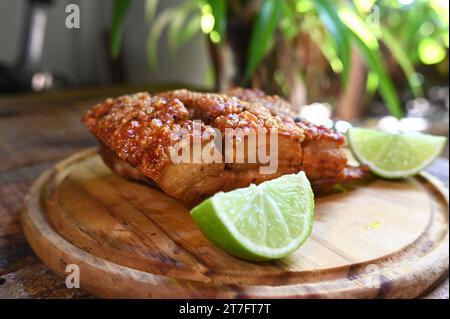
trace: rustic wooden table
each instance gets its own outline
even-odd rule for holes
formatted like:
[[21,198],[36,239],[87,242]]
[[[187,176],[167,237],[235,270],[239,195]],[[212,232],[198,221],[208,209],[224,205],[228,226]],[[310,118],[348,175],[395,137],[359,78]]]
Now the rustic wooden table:
[[[146,89],[141,87],[113,87],[108,88],[62,91],[55,93],[7,97],[0,97],[0,294],[0,298],[90,298],[94,297],[80,289],[67,289],[64,280],[52,273],[36,256],[27,243],[22,232],[19,218],[24,196],[37,176],[56,162],[76,151],[96,144],[95,140],[80,123],[80,118],[84,110],[103,98]],[[427,170],[443,181],[448,187],[449,175],[449,162],[445,159],[439,159]],[[424,298],[449,298],[449,282],[448,277],[422,297]]]

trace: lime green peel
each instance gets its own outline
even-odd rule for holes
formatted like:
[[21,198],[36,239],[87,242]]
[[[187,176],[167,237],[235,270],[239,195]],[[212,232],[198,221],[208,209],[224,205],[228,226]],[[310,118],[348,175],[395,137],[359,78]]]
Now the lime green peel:
[[191,215],[202,232],[214,244],[230,254],[243,259],[257,261],[276,259],[284,257],[298,249],[311,233],[313,223],[314,207],[314,195],[304,171],[297,174],[285,175],[273,180],[228,192],[219,192],[192,209]]
[[442,151],[447,141],[445,137],[429,135],[416,132],[411,132],[393,133],[371,129],[359,128],[353,128],[348,131],[348,142],[353,153],[359,162],[368,166],[373,173],[381,177],[391,179],[404,178],[415,175],[436,159]]

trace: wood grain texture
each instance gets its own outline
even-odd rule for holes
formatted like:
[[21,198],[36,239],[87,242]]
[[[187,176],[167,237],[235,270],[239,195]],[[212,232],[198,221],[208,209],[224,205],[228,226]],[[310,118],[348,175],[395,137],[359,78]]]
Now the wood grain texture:
[[41,176],[31,190],[23,217],[23,225],[27,238],[37,255],[52,269],[60,275],[65,275],[65,265],[73,263],[79,265],[81,273],[81,286],[97,295],[105,297],[211,298],[262,297],[278,298],[315,297],[342,298],[410,298],[419,296],[446,274],[448,267],[448,199],[445,188],[437,181],[428,175],[402,182],[374,181],[368,185],[317,199],[315,224],[312,235],[302,247],[289,257],[276,261],[261,263],[250,263],[229,256],[208,242],[196,227],[185,208],[161,192],[145,185],[128,181],[113,174],[102,162],[95,150],[90,149],[75,155],[61,162]]

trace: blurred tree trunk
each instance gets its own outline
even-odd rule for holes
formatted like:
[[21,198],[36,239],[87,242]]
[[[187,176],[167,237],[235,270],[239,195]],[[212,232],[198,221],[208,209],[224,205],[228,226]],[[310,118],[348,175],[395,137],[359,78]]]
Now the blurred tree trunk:
[[362,107],[367,81],[367,69],[358,51],[353,47],[351,58],[351,66],[347,88],[342,92],[337,111],[337,117],[343,120],[350,121],[354,121],[360,118],[363,112]]

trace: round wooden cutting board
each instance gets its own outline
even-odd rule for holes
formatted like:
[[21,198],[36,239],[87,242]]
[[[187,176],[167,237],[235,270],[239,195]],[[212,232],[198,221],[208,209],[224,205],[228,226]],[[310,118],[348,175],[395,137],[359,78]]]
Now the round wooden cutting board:
[[48,266],[63,277],[67,276],[66,267],[73,263],[79,266],[81,288],[103,297],[162,298],[309,298],[315,297],[334,298],[408,298],[418,296],[442,278],[448,272],[449,244],[448,191],[430,176],[424,175],[405,181],[375,180],[347,191],[316,198],[315,222],[312,234],[302,247],[288,257],[277,261],[258,263],[247,262],[228,255],[211,244],[196,227],[186,208],[158,190],[143,184],[128,181],[112,173],[104,164],[93,148],[79,153],[61,162],[38,179],[28,195],[22,222],[27,239],[35,252]]

